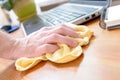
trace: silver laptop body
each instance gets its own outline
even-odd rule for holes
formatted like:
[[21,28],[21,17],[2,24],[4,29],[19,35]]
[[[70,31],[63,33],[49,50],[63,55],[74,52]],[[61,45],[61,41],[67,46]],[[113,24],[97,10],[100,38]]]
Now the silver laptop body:
[[37,16],[31,18],[22,22],[23,27],[25,35],[28,35],[33,32],[40,29],[41,28],[45,26],[60,25],[58,24],[68,23],[81,24],[92,19],[93,19],[101,14],[102,10],[103,7],[107,5],[107,0],[70,0],[70,1],[54,8],[49,10],[44,13]]

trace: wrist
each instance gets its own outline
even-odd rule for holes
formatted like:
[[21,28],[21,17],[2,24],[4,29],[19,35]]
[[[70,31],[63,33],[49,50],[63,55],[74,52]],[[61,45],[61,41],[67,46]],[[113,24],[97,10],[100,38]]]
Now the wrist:
[[13,44],[11,49],[10,50],[11,55],[10,55],[9,59],[14,59],[14,60],[24,56],[27,54],[25,54],[28,47],[27,46],[28,40],[24,38],[16,38]]
[[14,38],[8,35],[7,33],[0,31],[0,39],[1,37],[0,42],[0,57],[5,58],[11,57],[9,56],[13,54],[11,53],[16,46],[17,44],[17,40]]

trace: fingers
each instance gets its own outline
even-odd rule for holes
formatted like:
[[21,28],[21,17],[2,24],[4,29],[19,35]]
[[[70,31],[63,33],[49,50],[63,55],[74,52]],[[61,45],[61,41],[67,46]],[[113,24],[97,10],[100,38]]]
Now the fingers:
[[54,30],[49,31],[49,34],[57,33],[58,34],[66,36],[75,37],[73,38],[79,37],[79,36],[74,29],[73,29],[69,27],[64,26],[60,25],[62,26],[52,29]]
[[60,48],[56,45],[54,44],[44,44],[40,46],[36,49],[36,50],[35,54],[29,55],[33,57],[36,56],[38,56],[43,55],[47,53],[51,53],[56,51],[56,50]]
[[48,31],[54,28],[55,27],[50,26],[48,27],[44,27],[39,30],[40,31]]
[[81,36],[77,34],[75,29],[72,28],[63,24],[59,26],[54,27],[56,26],[52,27],[44,27],[37,32],[41,32],[42,36],[45,35],[46,36],[47,35],[54,34],[54,33],[66,36],[74,37],[75,38],[79,37]]
[[62,24],[63,27],[64,25],[64,27],[69,29],[75,33],[76,35],[75,39],[76,38],[81,38],[83,37],[79,34],[77,34],[75,28],[74,30],[74,26],[73,28],[65,24]]
[[79,34],[76,33],[76,29],[75,31],[74,29],[64,25],[62,25],[58,27],[45,27],[41,29],[41,34],[36,35],[40,38],[36,38],[40,41],[39,44],[39,45],[44,44],[48,44],[55,43],[56,44],[57,43],[66,44],[71,47],[76,47],[78,43],[72,39],[68,37],[77,38],[75,37],[80,37]]
[[61,24],[61,26],[68,28],[75,31],[76,30],[71,27],[65,24]]
[[65,44],[71,47],[76,47],[78,44],[76,41],[69,37],[64,36],[57,34],[53,34],[51,35],[43,38],[39,41],[44,42],[41,44],[51,44],[55,43],[53,44],[58,43]]

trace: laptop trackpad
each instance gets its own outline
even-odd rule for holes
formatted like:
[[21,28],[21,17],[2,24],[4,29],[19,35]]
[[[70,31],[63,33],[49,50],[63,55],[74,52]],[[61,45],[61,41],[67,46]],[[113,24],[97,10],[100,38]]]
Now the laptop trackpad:
[[37,16],[32,18],[28,20],[27,20],[22,23],[25,31],[26,35],[28,35],[33,32],[36,31],[45,26],[49,26],[49,24],[45,22],[40,18]]

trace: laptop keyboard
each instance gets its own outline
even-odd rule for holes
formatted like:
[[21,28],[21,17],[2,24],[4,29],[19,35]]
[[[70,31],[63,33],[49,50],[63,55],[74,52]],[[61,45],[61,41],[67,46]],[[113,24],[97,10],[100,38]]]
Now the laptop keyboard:
[[67,10],[63,8],[58,8],[58,7],[53,9],[49,11],[43,15],[42,14],[42,18],[53,25],[57,25],[63,23],[69,22],[75,20],[77,18],[79,18],[85,15],[86,13],[95,11],[96,10],[98,9],[94,8],[82,7],[82,8],[77,6],[73,6],[75,7],[71,7],[78,10],[80,12],[76,12],[69,10]]

